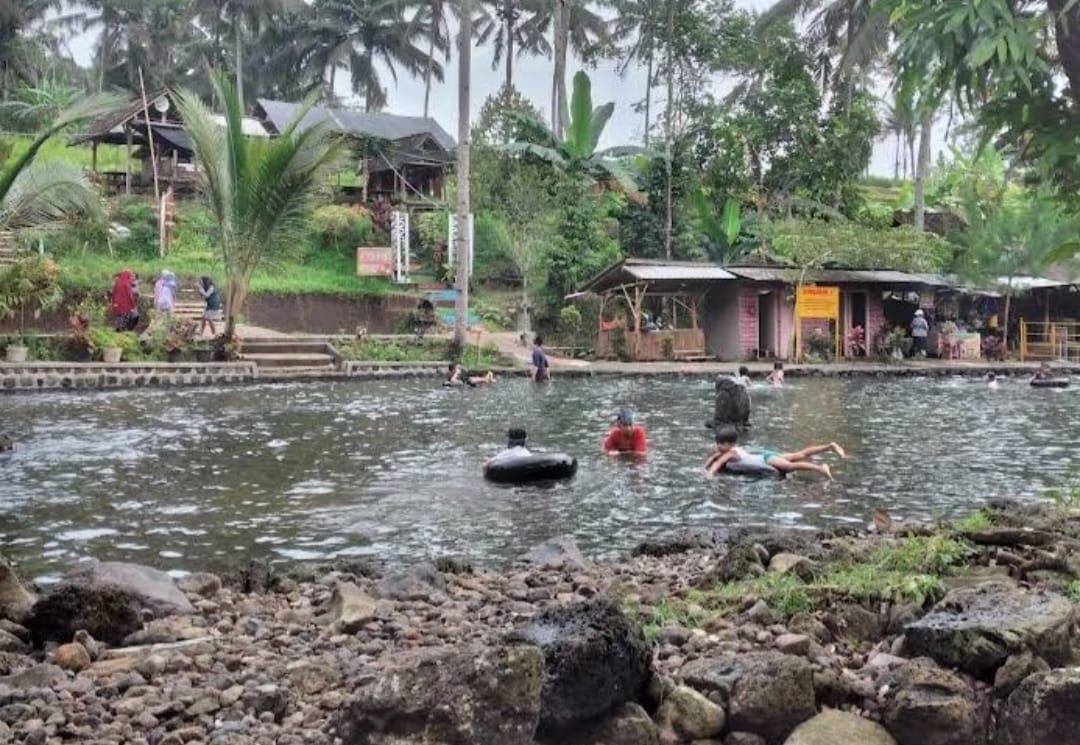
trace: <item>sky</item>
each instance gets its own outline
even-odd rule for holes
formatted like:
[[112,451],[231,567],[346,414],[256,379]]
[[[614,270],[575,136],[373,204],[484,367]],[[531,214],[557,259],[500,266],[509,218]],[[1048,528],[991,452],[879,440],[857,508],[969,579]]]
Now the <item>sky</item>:
[[[621,77],[617,74],[615,61],[605,61],[593,69],[586,69],[592,81],[594,103],[616,102],[615,113],[605,131],[601,145],[640,144],[643,137],[643,115],[634,112],[633,105],[643,99],[646,75],[643,67],[632,67]],[[545,114],[550,111],[552,61],[539,57],[519,57],[515,62],[514,85]],[[487,97],[498,91],[504,80],[504,66],[492,69],[493,49],[488,45],[474,48],[472,54],[472,84],[470,108],[475,119]],[[431,115],[456,139],[458,107],[457,95],[458,64],[456,53],[447,67],[444,82],[432,85]],[[405,115],[423,115],[424,81],[401,74],[396,84],[388,73],[382,77],[388,88],[387,112]],[[895,151],[892,138],[877,142],[869,171],[876,175],[892,177]],[[94,39],[86,36],[71,40],[70,46],[73,56],[82,65],[90,65]],[[736,6],[759,10],[769,6],[773,0],[737,0]],[[944,126],[938,125],[932,147],[934,161],[944,145],[943,138]],[[663,109],[662,91],[654,88],[653,114]],[[348,96],[347,74],[338,77],[341,96]],[[568,72],[571,77],[580,67],[571,60]],[[723,88],[725,82],[719,78],[714,85],[717,93]]]

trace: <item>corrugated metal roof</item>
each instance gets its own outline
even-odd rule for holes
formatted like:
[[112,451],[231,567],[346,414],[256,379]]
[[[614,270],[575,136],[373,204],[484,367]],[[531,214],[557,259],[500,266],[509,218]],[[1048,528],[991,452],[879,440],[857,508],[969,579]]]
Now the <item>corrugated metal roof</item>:
[[737,279],[732,273],[719,266],[705,263],[656,261],[640,259],[626,259],[613,265],[580,287],[580,292],[602,292],[622,286],[645,282],[651,283],[656,292],[675,292],[689,285],[701,284],[716,281],[728,281]]
[[1040,277],[1017,276],[1012,278],[1006,277],[1001,277],[997,278],[996,283],[1000,288],[1005,288],[1011,285],[1013,289],[1023,291],[1035,289],[1048,289],[1065,287],[1075,283],[1066,282]]
[[946,287],[950,284],[938,275],[924,274],[916,274],[892,270],[817,269],[802,270],[794,267],[770,266],[752,266],[748,267],[728,267],[729,271],[738,277],[758,281],[781,282],[789,283],[801,279],[808,282],[829,283],[900,284],[937,286]]
[[735,275],[718,266],[706,265],[687,266],[683,265],[629,265],[624,267],[626,272],[642,281],[695,281],[732,280],[737,279]]
[[[361,135],[394,141],[425,134],[430,135],[443,149],[452,150],[457,146],[455,140],[432,118],[404,116],[386,113],[359,112],[350,110],[316,106],[312,107],[301,122],[301,128],[307,128],[327,120],[331,121],[335,129],[346,134]],[[258,103],[277,132],[284,131],[301,104],[258,98]]]

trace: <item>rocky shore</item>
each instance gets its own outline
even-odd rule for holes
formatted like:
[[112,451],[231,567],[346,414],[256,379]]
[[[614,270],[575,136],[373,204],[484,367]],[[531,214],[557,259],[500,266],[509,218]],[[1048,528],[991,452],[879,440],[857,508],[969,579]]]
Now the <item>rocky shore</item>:
[[877,532],[805,534],[767,530],[688,532],[640,545],[633,556],[619,562],[592,564],[567,538],[550,541],[502,572],[483,572],[452,558],[401,570],[358,563],[293,568],[281,574],[256,564],[226,576],[192,575],[176,581],[150,568],[110,563],[80,565],[59,585],[40,595],[23,587],[12,568],[0,563],[0,743],[112,745],[676,745],[1064,745],[1080,741],[1080,652],[1075,602],[1080,596],[1080,521],[1062,507],[999,502],[957,525],[880,525]]

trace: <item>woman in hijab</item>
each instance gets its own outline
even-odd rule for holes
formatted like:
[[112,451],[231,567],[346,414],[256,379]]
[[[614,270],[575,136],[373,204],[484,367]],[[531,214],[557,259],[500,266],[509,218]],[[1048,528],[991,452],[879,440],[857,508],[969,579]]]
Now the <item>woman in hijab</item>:
[[175,304],[177,288],[177,281],[173,272],[164,270],[154,286],[154,306],[155,310],[169,316],[172,312]]
[[139,323],[138,301],[135,274],[129,269],[124,269],[117,275],[111,292],[110,313],[117,331],[132,331]]

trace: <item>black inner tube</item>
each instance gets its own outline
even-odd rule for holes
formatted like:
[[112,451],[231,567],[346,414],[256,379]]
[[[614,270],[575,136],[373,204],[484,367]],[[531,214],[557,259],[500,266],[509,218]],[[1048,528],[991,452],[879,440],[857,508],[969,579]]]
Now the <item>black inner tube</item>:
[[1065,388],[1069,386],[1071,382],[1069,378],[1037,378],[1030,381],[1030,385],[1033,387],[1046,388]]
[[545,453],[497,458],[485,465],[484,470],[485,478],[496,483],[514,484],[568,479],[573,477],[576,473],[578,465],[577,459],[566,454],[556,453]]

